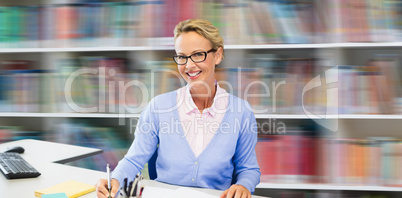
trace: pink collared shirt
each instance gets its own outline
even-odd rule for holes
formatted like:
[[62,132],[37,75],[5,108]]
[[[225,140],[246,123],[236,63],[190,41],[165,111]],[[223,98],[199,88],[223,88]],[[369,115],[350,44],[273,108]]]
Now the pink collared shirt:
[[222,121],[227,110],[228,100],[229,96],[227,92],[223,89],[219,87],[218,83],[214,83],[216,84],[216,93],[214,98],[211,107],[204,109],[201,114],[196,105],[192,99],[190,91],[188,85],[177,90],[177,95],[178,111],[180,119],[181,124],[187,140],[195,156],[198,157],[213,138],[215,133],[219,127],[221,122]]

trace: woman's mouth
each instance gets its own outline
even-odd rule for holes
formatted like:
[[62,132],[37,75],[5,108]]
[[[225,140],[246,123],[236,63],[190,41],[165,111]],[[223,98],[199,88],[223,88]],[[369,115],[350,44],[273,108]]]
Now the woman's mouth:
[[195,79],[199,77],[199,75],[203,72],[201,71],[197,71],[199,72],[194,72],[188,73],[190,72],[186,73],[190,78],[191,79]]

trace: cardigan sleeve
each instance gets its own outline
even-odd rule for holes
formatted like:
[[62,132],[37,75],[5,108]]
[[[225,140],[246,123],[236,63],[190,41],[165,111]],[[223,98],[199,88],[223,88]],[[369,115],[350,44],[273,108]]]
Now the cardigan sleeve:
[[255,117],[253,113],[250,110],[249,113],[244,115],[243,120],[242,128],[241,128],[233,161],[235,165],[235,171],[236,183],[244,186],[253,194],[256,186],[260,183],[260,175],[261,175],[256,156],[255,148],[257,140],[257,125]]
[[158,119],[157,114],[153,113],[154,108],[153,107],[154,101],[152,100],[141,114],[136,127],[134,136],[135,136],[134,140],[127,153],[122,160],[120,160],[116,168],[112,173],[112,177],[118,180],[121,188],[123,184],[124,178],[128,178],[128,181],[132,181],[138,172],[139,173],[144,167],[145,163],[147,163],[156,150],[159,141],[158,134]]

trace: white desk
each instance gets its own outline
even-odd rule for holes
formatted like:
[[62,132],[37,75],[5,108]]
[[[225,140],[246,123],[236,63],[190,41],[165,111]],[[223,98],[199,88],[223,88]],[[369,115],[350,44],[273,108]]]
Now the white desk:
[[[31,164],[42,174],[36,178],[18,179],[8,180],[2,175],[0,175],[0,192],[2,193],[1,197],[18,198],[35,198],[34,191],[40,189],[47,188],[56,184],[64,182],[68,180],[74,180],[90,184],[95,185],[100,178],[105,178],[107,174],[103,172],[80,168],[75,167],[61,164],[45,162],[46,163],[32,161]],[[97,197],[95,193],[82,196],[84,198],[92,198]]]
[[102,153],[102,149],[97,149],[85,147],[71,145],[44,141],[30,139],[26,139],[22,140],[16,141],[0,144],[0,152],[2,152],[9,147],[18,146],[24,147],[25,151],[21,156],[29,162],[34,161],[49,162],[62,163],[66,163],[87,157],[98,154]]
[[[95,185],[100,178],[106,178],[106,172],[95,171],[87,169],[79,168],[61,164],[53,163],[48,163],[32,162],[32,164],[42,175],[36,178],[20,179],[8,180],[3,176],[0,177],[0,192],[2,192],[2,197],[35,198],[34,193],[35,190],[46,188],[65,181],[70,180],[74,180],[86,183]],[[180,186],[171,185],[151,180],[144,180],[144,186],[151,186],[172,189],[176,189],[180,187]],[[222,191],[214,190],[210,189],[192,188],[193,189],[212,195],[219,197]],[[97,193],[93,192],[82,196],[80,198],[95,198]],[[253,196],[253,198],[261,198],[261,196]]]
[[[40,177],[35,178],[17,179],[9,180],[1,174],[0,179],[0,187],[1,197],[35,198],[34,191],[52,186],[56,184],[64,182],[68,180],[74,180],[89,184],[95,185],[99,179],[107,177],[106,173],[87,169],[60,164],[59,163],[68,162],[87,156],[102,152],[100,149],[94,149],[69,145],[35,140],[22,140],[8,143],[0,144],[0,152],[2,152],[6,147],[18,145],[24,147],[26,151],[21,155],[41,173]],[[171,185],[150,180],[144,180],[145,187],[150,186],[172,189],[178,189],[180,186]],[[219,197],[222,191],[209,189],[191,188],[199,191]],[[81,198],[95,198],[97,193],[93,192],[80,197]],[[261,198],[261,196],[253,196],[253,198]]]
[[[146,189],[146,186],[150,186],[155,187],[165,188],[174,190],[180,188],[181,186],[172,185],[155,181],[153,180],[144,180],[144,185]],[[220,198],[219,197],[223,191],[210,189],[198,188],[190,188],[207,194],[209,194],[215,196],[218,198]],[[260,196],[252,195],[252,198],[262,198],[264,197]]]

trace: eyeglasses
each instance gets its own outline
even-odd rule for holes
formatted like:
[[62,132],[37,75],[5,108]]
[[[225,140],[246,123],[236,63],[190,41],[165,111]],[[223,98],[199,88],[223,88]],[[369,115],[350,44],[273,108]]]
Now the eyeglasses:
[[194,63],[197,63],[205,61],[206,58],[208,53],[217,51],[216,49],[212,49],[206,52],[197,52],[189,56],[179,55],[177,55],[173,56],[173,60],[179,65],[183,65],[187,63],[189,57]]

